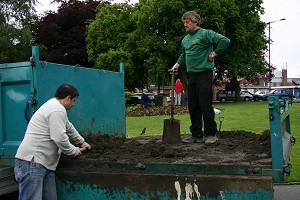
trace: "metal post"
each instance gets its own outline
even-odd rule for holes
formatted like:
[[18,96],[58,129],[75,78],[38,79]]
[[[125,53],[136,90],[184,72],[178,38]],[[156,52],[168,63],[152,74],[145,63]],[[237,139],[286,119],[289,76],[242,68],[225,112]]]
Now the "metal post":
[[[271,39],[270,35],[271,31],[270,32],[271,27],[270,24],[278,21],[283,21],[287,19],[284,18],[277,20],[266,23],[268,24],[269,34],[269,43],[268,47],[269,46],[268,51],[268,55],[269,61],[268,63],[269,67],[269,71],[271,68],[271,58],[270,53],[271,55],[270,50]],[[269,83],[269,87],[271,87],[271,83]]]
[[269,70],[271,68],[270,55],[270,46],[271,42],[270,33],[270,29],[271,27],[270,26],[271,22],[268,23],[269,33],[269,49],[268,47],[269,55],[268,53],[269,60],[268,65],[269,63]]
[[295,141],[292,136],[290,130],[290,115],[289,106],[290,102],[285,99],[281,99],[277,96],[270,96],[268,100],[269,106],[270,135],[271,145],[272,162],[273,174],[273,182],[278,183],[283,183],[285,179],[285,176],[290,174],[291,169],[290,160],[290,156],[292,145]]

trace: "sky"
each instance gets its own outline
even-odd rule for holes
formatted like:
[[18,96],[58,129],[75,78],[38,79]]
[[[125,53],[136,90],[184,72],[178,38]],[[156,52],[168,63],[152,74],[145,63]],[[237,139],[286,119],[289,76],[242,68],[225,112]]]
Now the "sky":
[[[283,68],[287,69],[288,74],[288,78],[300,78],[300,26],[298,25],[300,17],[300,0],[264,0],[263,6],[265,9],[265,14],[261,16],[261,20],[267,23],[269,22],[277,21],[276,22],[270,24],[271,26],[270,37],[272,42],[270,50],[271,50],[270,56],[272,64],[277,67],[277,70],[281,71],[282,67]],[[269,31],[270,30],[266,29],[266,35],[269,36]],[[286,19],[283,21],[278,21],[277,20],[284,18]],[[266,59],[268,60],[268,56]]]
[[[270,56],[271,64],[277,68],[277,70],[287,69],[288,74],[288,78],[300,78],[300,27],[298,24],[298,19],[300,19],[300,14],[299,10],[300,6],[300,0],[263,0],[264,2],[262,6],[265,8],[265,14],[261,16],[261,20],[267,23],[271,22],[270,36],[271,40]],[[43,0],[42,3],[44,5],[38,5],[37,9],[40,14],[47,10],[57,10],[57,4],[53,5],[49,5],[51,0]],[[268,26],[265,30],[266,37],[269,37],[269,31]],[[124,2],[124,0],[114,0],[114,2]],[[131,3],[137,2],[139,0],[130,0]],[[284,18],[286,19],[283,21],[276,21]],[[267,54],[266,60],[268,63],[269,59]]]

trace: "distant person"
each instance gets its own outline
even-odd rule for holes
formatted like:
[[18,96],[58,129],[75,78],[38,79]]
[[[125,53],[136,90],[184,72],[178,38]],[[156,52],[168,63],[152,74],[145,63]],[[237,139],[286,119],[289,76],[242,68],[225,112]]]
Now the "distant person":
[[24,138],[17,150],[14,169],[15,178],[19,185],[19,200],[56,200],[57,198],[55,178],[55,172],[61,153],[74,157],[81,156],[82,154],[79,148],[73,145],[70,141],[83,148],[91,149],[91,147],[77,131],[69,121],[67,115],[67,111],[73,106],[79,95],[79,93],[73,85],[67,84],[62,84],[57,90],[53,98],[52,98],[42,105],[34,114],[29,122]]
[[141,103],[143,107],[143,108],[147,108],[152,107],[151,99],[149,97],[146,93],[148,91],[145,89],[144,88],[141,96]]
[[176,80],[175,87],[175,95],[174,93],[175,99],[175,105],[176,105],[180,106],[181,104],[181,99],[182,93],[184,90],[183,85],[179,78]]
[[[191,137],[183,140],[183,142],[202,142],[205,138],[205,143],[214,143],[219,139],[216,137],[217,125],[214,119],[215,115],[212,105],[212,92],[213,78],[214,62],[216,58],[226,50],[230,43],[230,40],[224,36],[213,31],[204,29],[200,27],[200,17],[195,11],[188,11],[182,16],[182,20],[187,33],[188,33],[183,39],[181,43],[182,47],[182,53],[171,70],[176,72],[180,66],[186,66],[188,78],[188,104],[191,122],[190,130],[191,134]],[[204,123],[204,133],[203,130],[203,121]]]

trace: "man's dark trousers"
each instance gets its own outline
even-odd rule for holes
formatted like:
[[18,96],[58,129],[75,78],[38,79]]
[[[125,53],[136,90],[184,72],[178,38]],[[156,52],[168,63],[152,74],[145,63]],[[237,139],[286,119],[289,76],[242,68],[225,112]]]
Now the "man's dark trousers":
[[212,106],[212,92],[213,72],[212,70],[208,70],[203,72],[197,73],[188,73],[188,104],[191,122],[190,131],[193,137],[202,138],[203,136],[203,132],[202,127],[204,121],[204,136],[214,136],[217,131],[217,125],[214,120],[215,114],[214,110]]

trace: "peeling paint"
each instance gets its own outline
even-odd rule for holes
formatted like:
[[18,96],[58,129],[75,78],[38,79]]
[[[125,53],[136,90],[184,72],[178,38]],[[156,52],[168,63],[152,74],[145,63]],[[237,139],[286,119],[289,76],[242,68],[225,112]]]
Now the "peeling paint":
[[198,189],[198,186],[195,182],[194,184],[194,190],[198,199],[199,200],[200,200],[200,197],[201,195]]
[[186,183],[185,189],[186,193],[186,200],[192,200],[193,196],[193,188],[191,184],[192,183]]
[[222,200],[226,200],[225,197],[224,192],[223,191],[219,191],[220,195]]
[[180,184],[179,181],[176,181],[175,184],[175,188],[177,192],[177,199],[180,200],[181,192]]
[[93,116],[91,120],[91,125],[93,125],[95,121],[95,118]]

